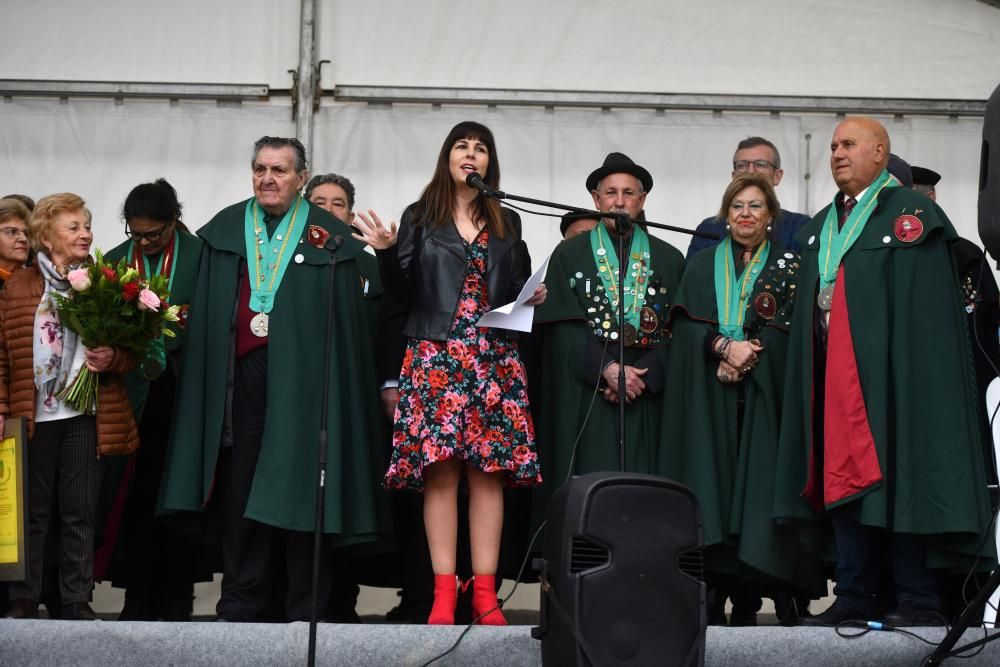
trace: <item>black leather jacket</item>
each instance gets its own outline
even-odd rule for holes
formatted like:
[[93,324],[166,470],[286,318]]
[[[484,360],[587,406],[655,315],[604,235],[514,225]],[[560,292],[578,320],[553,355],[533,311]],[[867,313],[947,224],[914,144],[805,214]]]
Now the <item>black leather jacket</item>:
[[[403,333],[410,337],[428,340],[447,340],[457,307],[467,270],[466,248],[455,224],[445,224],[438,228],[414,224],[413,204],[404,211],[400,224],[396,244],[387,250],[376,252],[383,282],[395,298],[411,305]],[[520,216],[508,209],[503,209],[503,217],[507,231],[504,239],[489,235],[488,245],[487,284],[490,307],[495,308],[514,300],[530,275],[531,263],[527,246],[521,238]]]

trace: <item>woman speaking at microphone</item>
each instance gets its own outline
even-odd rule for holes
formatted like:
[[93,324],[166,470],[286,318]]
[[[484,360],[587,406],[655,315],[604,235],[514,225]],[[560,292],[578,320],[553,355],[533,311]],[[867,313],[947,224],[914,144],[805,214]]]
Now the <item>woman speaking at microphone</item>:
[[[495,582],[503,517],[503,484],[527,486],[541,483],[525,377],[516,342],[504,331],[477,327],[478,319],[490,309],[514,301],[530,274],[530,256],[522,239],[519,216],[467,184],[468,175],[478,172],[489,189],[499,187],[500,169],[493,135],[485,125],[464,121],[451,129],[441,148],[434,174],[418,201],[405,209],[397,232],[395,223],[386,228],[374,212],[357,214],[358,237],[376,249],[384,284],[411,307],[404,332],[409,338],[399,381],[400,396],[394,418],[393,453],[384,483],[389,488],[423,491],[425,525],[435,579],[435,597],[428,624],[453,624],[457,597],[456,561],[459,481],[465,474],[469,491],[469,526],[473,575],[473,615],[480,624],[506,625],[497,603]],[[537,289],[528,304],[542,304],[546,294],[544,284]]]

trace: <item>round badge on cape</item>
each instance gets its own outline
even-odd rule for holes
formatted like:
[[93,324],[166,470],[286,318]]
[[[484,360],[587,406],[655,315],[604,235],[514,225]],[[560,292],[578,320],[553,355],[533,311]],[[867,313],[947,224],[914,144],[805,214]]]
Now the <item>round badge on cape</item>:
[[922,234],[924,226],[921,220],[913,215],[901,215],[895,219],[893,226],[894,233],[897,239],[907,243],[916,241]]
[[640,331],[647,334],[655,332],[659,325],[659,318],[656,312],[648,306],[644,306],[640,312]]
[[310,225],[307,232],[308,240],[311,245],[317,248],[322,249],[330,236],[330,232],[324,228],[316,225]]
[[770,292],[762,292],[754,299],[754,306],[757,313],[766,320],[770,320],[774,318],[777,308],[776,299]]

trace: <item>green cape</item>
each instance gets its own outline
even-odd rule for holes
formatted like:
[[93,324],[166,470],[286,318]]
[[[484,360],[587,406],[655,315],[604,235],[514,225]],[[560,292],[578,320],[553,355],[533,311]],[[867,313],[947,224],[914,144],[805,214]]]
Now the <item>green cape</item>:
[[745,402],[741,431],[737,432],[738,385],[720,383],[717,378],[719,359],[706,356],[706,338],[720,329],[714,281],[714,247],[700,252],[689,260],[671,310],[670,327],[672,333],[670,363],[663,398],[663,426],[658,473],[689,486],[699,499],[704,525],[706,570],[739,575],[744,566],[816,593],[826,593],[826,580],[817,563],[806,558],[799,551],[797,534],[787,526],[778,526],[772,516],[772,494],[785,370],[788,329],[795,297],[799,256],[772,244],[766,265],[756,279],[745,313],[747,339],[759,339],[765,348],[756,367],[741,382]]
[[[798,300],[793,314],[774,499],[775,516],[805,519],[817,517],[817,507],[845,506],[865,525],[929,536],[928,567],[961,566],[976,551],[992,517],[983,466],[970,350],[950,247],[957,235],[942,209],[925,197],[907,188],[884,189],[864,231],[843,259],[830,326],[846,327],[853,344],[848,363],[827,364],[842,379],[856,362],[856,392],[836,396],[838,406],[861,397],[868,422],[859,424],[870,431],[869,445],[855,437],[825,443],[825,453],[813,448],[813,383],[825,381],[813,375],[819,236],[828,209],[821,210],[796,236],[803,248]],[[810,463],[846,450],[849,465],[862,460],[877,462],[878,481],[858,481],[855,491],[829,502],[821,493],[856,482],[842,470],[810,475]],[[804,493],[810,478],[819,495],[810,506]],[[859,422],[843,425],[839,420],[827,424],[827,428],[855,428]],[[902,228],[913,215],[918,236]],[[846,297],[846,309],[837,312],[837,300]]]
[[[588,313],[589,309],[598,307],[594,299],[604,297],[588,234],[583,234],[558,244],[550,259],[546,280],[549,295],[536,312],[535,320],[542,328],[542,368],[540,400],[536,425],[544,483],[538,510],[544,510],[544,500],[566,480],[577,435],[586,422],[576,450],[573,474],[618,470],[617,431],[618,407],[608,402],[599,394],[592,400],[599,378],[585,373],[583,360],[591,340],[597,340],[590,323],[595,313]],[[650,341],[625,348],[625,364],[631,364],[648,354],[665,369],[668,341],[663,325],[683,269],[684,261],[680,251],[650,235],[651,281],[647,287],[655,292],[646,296],[646,305],[655,309],[660,322]],[[655,473],[661,417],[660,397],[645,394],[626,408],[626,471]],[[617,341],[608,341],[607,353],[617,355]]]
[[[344,238],[336,253],[334,330],[330,339],[331,355],[328,410],[329,430],[325,493],[325,532],[335,534],[341,544],[379,539],[387,520],[385,492],[381,489],[383,424],[378,398],[377,374],[370,333],[372,305],[363,298],[360,260],[364,246],[351,237],[349,227],[318,207],[309,206],[308,220],[270,312],[266,420],[260,454],[244,517],[286,529],[313,530],[322,386],[326,306],[329,298],[329,254],[305,242],[307,226],[316,225]],[[190,316],[182,370],[182,382],[168,456],[161,500],[166,510],[198,510],[210,501],[223,426],[228,361],[233,340],[230,334],[240,266],[244,259],[244,201],[224,209],[198,232],[205,242]],[[380,283],[369,284],[369,300],[381,295]]]

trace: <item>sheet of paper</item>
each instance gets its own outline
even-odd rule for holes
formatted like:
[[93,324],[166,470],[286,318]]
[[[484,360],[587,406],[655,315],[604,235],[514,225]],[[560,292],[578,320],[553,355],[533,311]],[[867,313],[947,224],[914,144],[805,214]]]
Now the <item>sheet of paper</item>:
[[483,315],[476,325],[481,327],[500,328],[527,332],[531,331],[533,320],[534,307],[525,303],[531,298],[535,290],[543,281],[546,273],[550,256],[546,257],[539,268],[531,275],[514,301],[494,309]]

